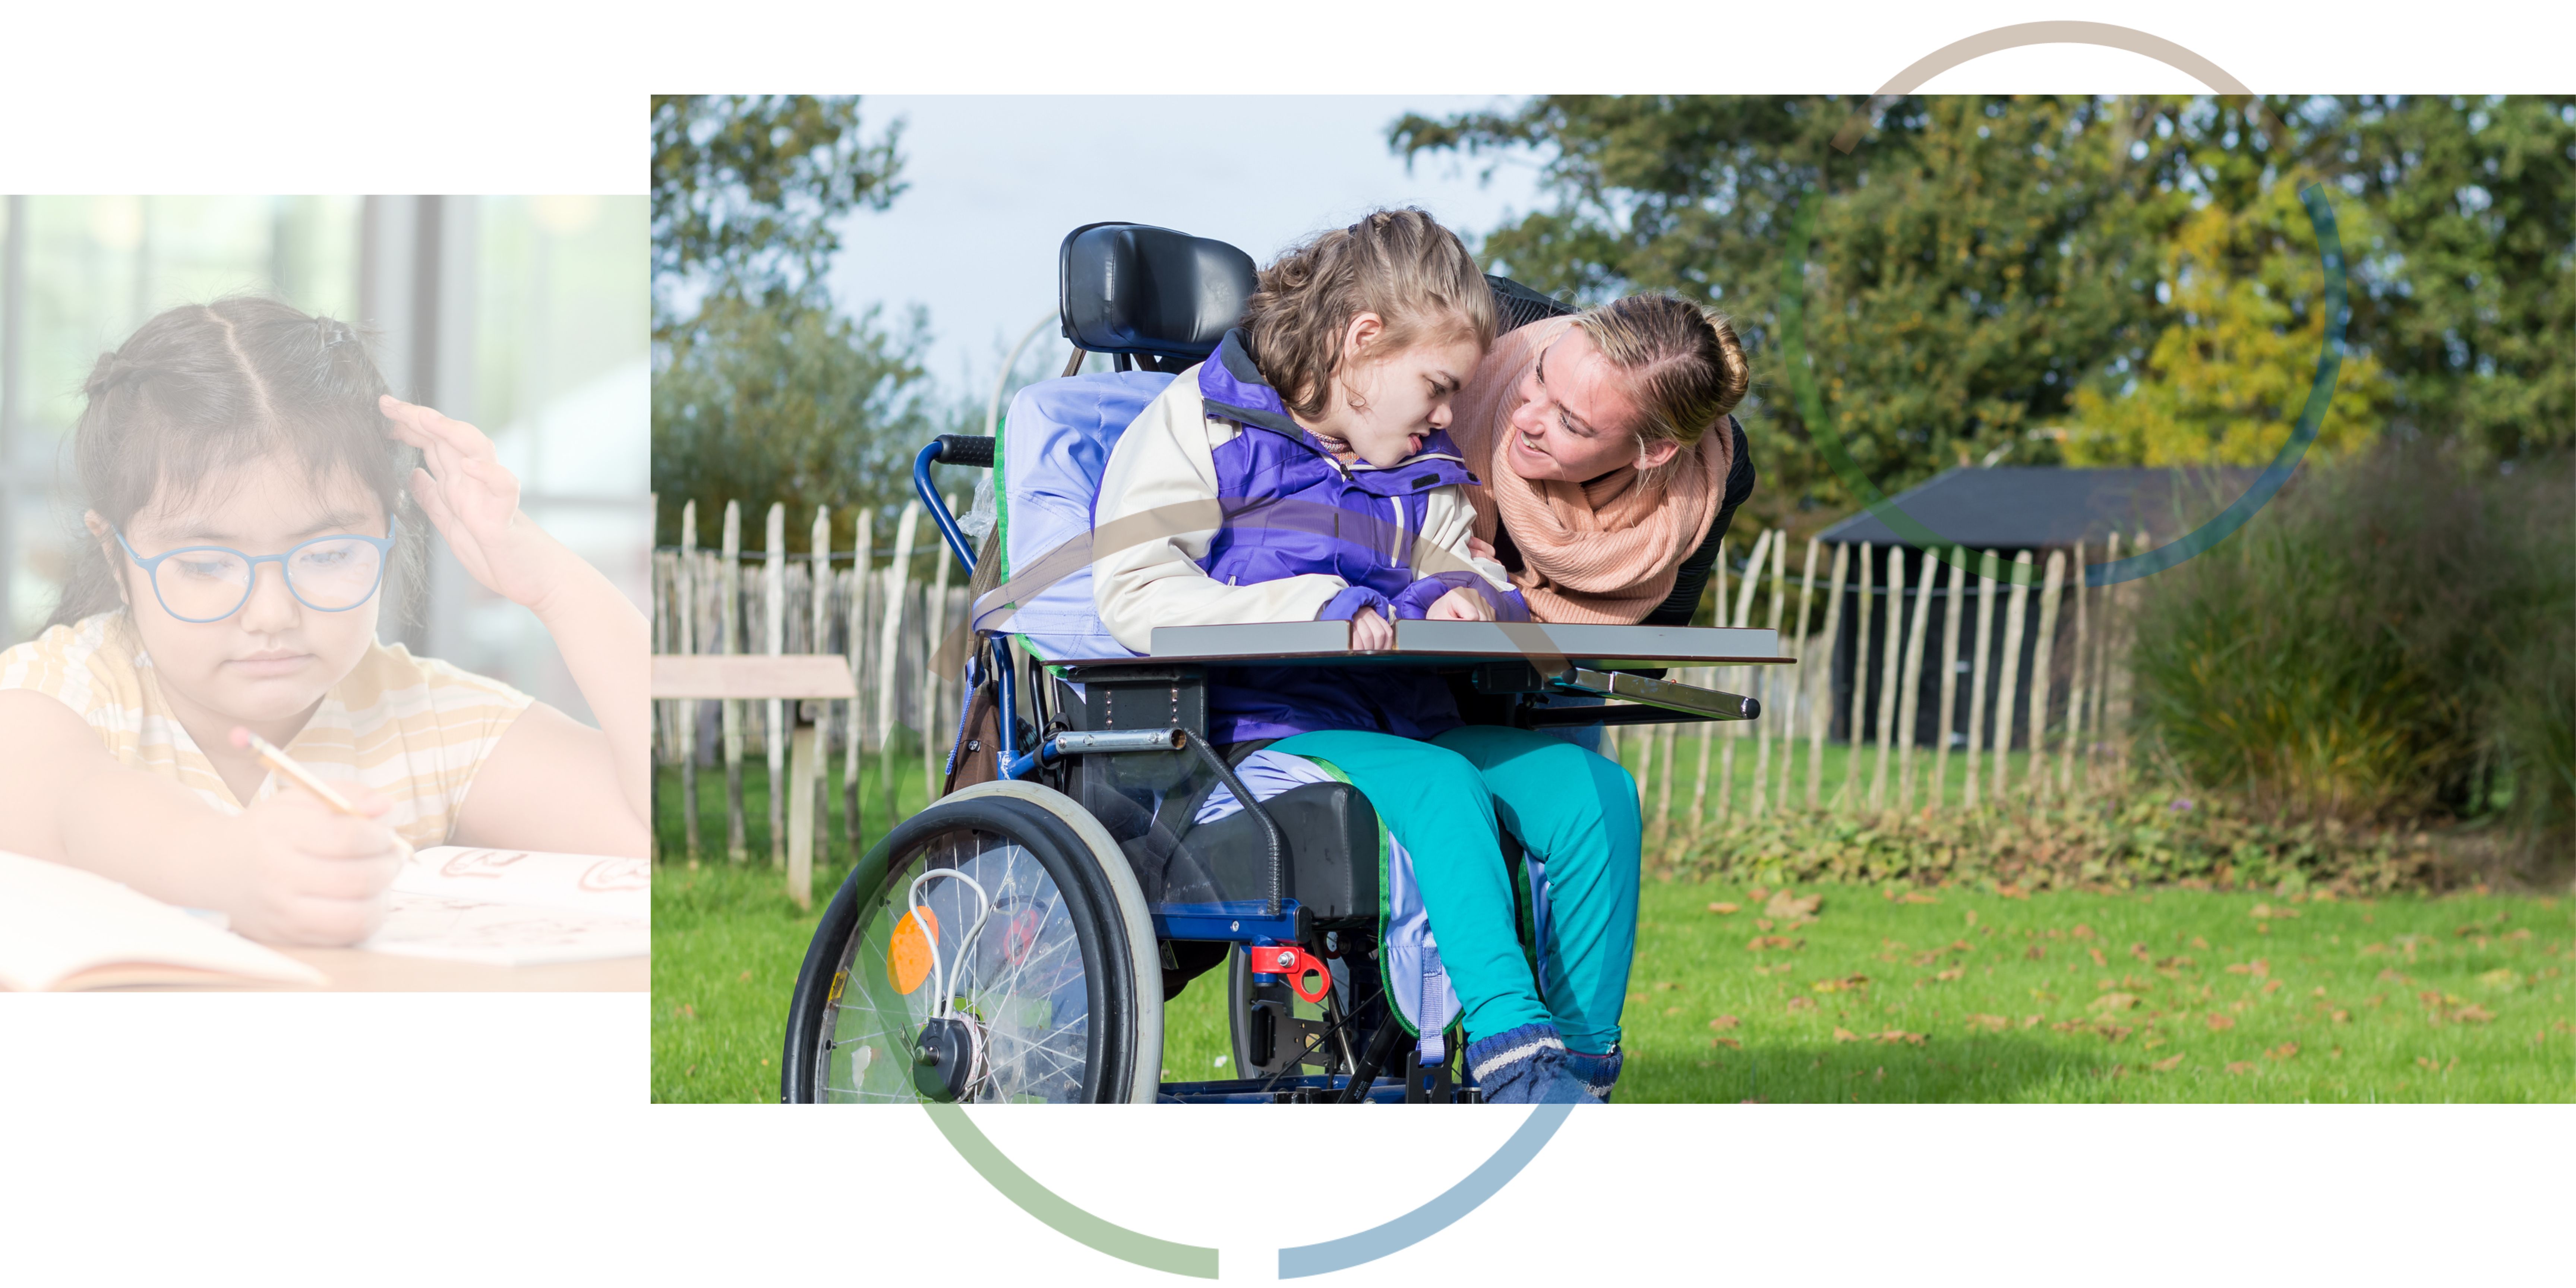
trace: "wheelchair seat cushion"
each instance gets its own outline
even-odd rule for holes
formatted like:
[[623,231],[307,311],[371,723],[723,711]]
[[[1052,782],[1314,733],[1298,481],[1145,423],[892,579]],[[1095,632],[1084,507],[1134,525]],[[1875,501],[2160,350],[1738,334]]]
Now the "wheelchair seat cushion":
[[976,628],[1015,632],[1040,660],[1135,656],[1107,632],[1093,600],[1090,546],[1093,504],[1109,455],[1119,437],[1174,377],[1149,372],[1118,372],[1040,381],[1020,390],[1000,428],[996,464],[1002,583],[1031,578],[1038,584],[1016,593],[1010,604],[978,605]]

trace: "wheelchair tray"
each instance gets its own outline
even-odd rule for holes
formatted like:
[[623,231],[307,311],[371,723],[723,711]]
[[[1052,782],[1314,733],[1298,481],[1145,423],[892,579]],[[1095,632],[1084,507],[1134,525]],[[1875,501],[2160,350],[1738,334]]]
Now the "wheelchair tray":
[[1155,628],[1151,658],[1065,659],[1064,666],[1133,666],[1141,661],[1286,665],[1456,666],[1500,660],[1569,663],[1600,670],[1665,668],[1678,666],[1794,664],[1795,658],[1779,656],[1777,632],[1769,629],[1406,620],[1396,622],[1393,648],[1361,653],[1351,650],[1348,621],[1314,621]]

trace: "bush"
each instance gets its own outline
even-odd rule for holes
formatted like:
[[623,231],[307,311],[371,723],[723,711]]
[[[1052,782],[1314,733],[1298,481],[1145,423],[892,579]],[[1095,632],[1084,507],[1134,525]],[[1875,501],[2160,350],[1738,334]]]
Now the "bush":
[[2313,467],[2217,550],[2142,585],[2131,657],[2142,746],[2205,791],[2230,792],[2261,817],[2373,825],[2468,817],[2504,808],[2531,842],[2564,835],[2576,782],[2570,744],[2576,697],[2568,660],[2576,645],[2576,551],[2564,461],[2528,462],[2519,471],[2475,470],[2423,443],[2387,442],[2358,457]]
[[1698,837],[1675,840],[1648,856],[1648,871],[1667,879],[1722,880],[1779,885],[1816,881],[1911,886],[1964,883],[2005,892],[2173,884],[2196,888],[2336,891],[2355,895],[2439,885],[2459,870],[2442,835],[2414,829],[2359,827],[2331,818],[2285,821],[2263,817],[2226,798],[2144,785],[2132,791],[2033,807],[2017,800],[2003,809],[1861,816],[1804,811],[1735,818]]

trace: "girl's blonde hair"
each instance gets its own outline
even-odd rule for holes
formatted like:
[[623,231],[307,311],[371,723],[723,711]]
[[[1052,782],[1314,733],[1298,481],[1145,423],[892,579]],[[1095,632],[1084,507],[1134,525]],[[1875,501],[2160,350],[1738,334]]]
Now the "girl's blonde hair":
[[1379,314],[1387,328],[1374,348],[1388,354],[1428,338],[1473,338],[1481,350],[1491,345],[1497,325],[1492,291],[1458,237],[1422,210],[1410,208],[1376,210],[1348,228],[1322,232],[1289,249],[1261,272],[1242,324],[1256,365],[1293,415],[1311,420],[1323,414],[1342,355],[1342,337],[1352,318],[1365,311]]
[[[389,517],[404,520],[384,589],[392,617],[402,618],[408,592],[419,585],[426,526],[407,510],[406,479],[419,454],[394,439],[376,400],[389,391],[361,333],[342,321],[308,314],[272,297],[238,296],[167,310],[144,323],[118,349],[101,355],[83,386],[86,404],[75,428],[73,453],[88,508],[119,530],[154,500],[185,501],[227,466],[276,455],[300,467],[316,481],[345,473],[380,498]],[[120,605],[119,578],[99,539],[82,529],[73,542],[79,554],[49,626],[70,624]]]
[[1580,313],[1573,319],[1624,378],[1628,393],[1643,415],[1638,431],[1641,449],[1671,440],[1686,449],[1698,443],[1742,399],[1749,385],[1749,365],[1729,318],[1669,294],[1649,293],[1625,297]]

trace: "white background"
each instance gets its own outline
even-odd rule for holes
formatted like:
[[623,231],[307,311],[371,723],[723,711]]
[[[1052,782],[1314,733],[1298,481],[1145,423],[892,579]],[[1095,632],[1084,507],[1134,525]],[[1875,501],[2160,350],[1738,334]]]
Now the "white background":
[[[1944,43],[2008,22],[2076,18],[2128,23],[2182,43],[2261,91],[2533,92],[2565,87],[2576,21],[2472,6],[1615,5],[775,6],[538,4],[423,5],[12,5],[0,21],[0,189],[37,192],[642,192],[648,91],[797,89],[885,93],[1318,91],[1486,96],[1535,90],[1865,92]],[[648,1000],[636,997],[0,996],[0,1283],[912,1283],[1131,1283],[1168,1278],[1103,1258],[1037,1225],[984,1186],[919,1114],[647,1106]],[[1580,1113],[1514,1184],[1442,1236],[1338,1280],[2263,1283],[2562,1281],[2576,1114],[2545,1108],[1623,1106]],[[1160,1237],[1222,1247],[1226,1278],[1269,1279],[1276,1247],[1365,1229],[1446,1187],[1510,1132],[1516,1111],[1320,1113],[1108,1109],[978,1114],[990,1135],[1032,1174],[1100,1215]],[[1928,91],[2192,89],[2180,74],[2117,51],[2052,47],[2000,54],[1939,78]]]

